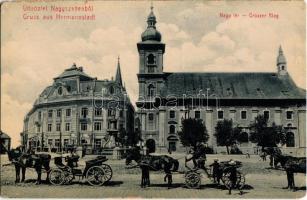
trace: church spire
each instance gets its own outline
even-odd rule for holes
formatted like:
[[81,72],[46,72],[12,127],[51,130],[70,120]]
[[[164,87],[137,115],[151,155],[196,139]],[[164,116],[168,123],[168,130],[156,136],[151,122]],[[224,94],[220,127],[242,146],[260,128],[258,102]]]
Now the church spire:
[[286,59],[283,52],[281,45],[280,45],[277,58],[277,68],[279,75],[283,75],[287,74],[287,64]]
[[122,87],[123,86],[121,73],[120,64],[120,58],[118,55],[118,61],[116,74],[115,78],[115,82],[119,83]]

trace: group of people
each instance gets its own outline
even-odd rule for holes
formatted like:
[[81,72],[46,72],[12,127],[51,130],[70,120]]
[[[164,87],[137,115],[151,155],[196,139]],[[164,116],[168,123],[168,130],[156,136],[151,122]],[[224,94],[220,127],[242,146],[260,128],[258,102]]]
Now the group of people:
[[[185,159],[186,166],[189,161],[193,161],[194,169],[202,169],[209,176],[207,177],[211,177],[211,175],[209,174],[205,165],[206,159],[206,147],[204,143],[202,142],[197,142],[195,146],[190,149],[188,155]],[[236,185],[237,181],[237,170],[236,163],[235,161],[231,159],[228,163],[228,167],[227,171],[229,172],[229,178],[230,182],[229,193],[230,195],[233,188],[234,189]],[[212,169],[212,176],[214,183],[219,184],[222,177],[223,171],[220,164],[218,159],[214,159],[214,162],[208,166]]]

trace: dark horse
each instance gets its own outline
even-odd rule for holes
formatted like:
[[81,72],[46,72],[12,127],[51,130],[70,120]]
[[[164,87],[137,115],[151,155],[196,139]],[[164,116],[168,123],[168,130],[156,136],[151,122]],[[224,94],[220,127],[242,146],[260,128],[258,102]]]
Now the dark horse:
[[177,171],[179,167],[179,163],[178,160],[174,159],[173,158],[166,155],[157,156],[151,155],[141,155],[141,154],[138,148],[133,148],[129,150],[128,149],[126,156],[126,165],[129,165],[134,160],[142,170],[142,176],[141,187],[145,187],[146,185],[150,186],[149,171],[158,171],[163,170],[165,173],[164,181],[168,180],[168,187],[170,188],[172,184],[172,172]]
[[306,157],[295,157],[287,155],[282,155],[282,154],[279,148],[275,148],[271,147],[273,148],[265,148],[265,150],[269,155],[273,156],[275,166],[276,168],[279,162],[281,166],[284,170],[285,169],[287,176],[287,180],[288,184],[286,188],[286,189],[290,189],[295,190],[294,173],[302,173],[306,174]]
[[8,150],[6,150],[9,160],[10,161],[14,164],[15,168],[16,178],[15,182],[17,183],[20,182],[20,170],[22,173],[21,183],[25,181],[25,178],[26,168],[33,168],[36,170],[37,174],[37,179],[36,184],[40,184],[41,182],[41,178],[42,168],[44,167],[45,171],[46,169],[47,175],[46,182],[49,182],[49,176],[50,168],[49,163],[50,165],[51,156],[48,154],[41,154],[25,153],[18,147],[19,148]]

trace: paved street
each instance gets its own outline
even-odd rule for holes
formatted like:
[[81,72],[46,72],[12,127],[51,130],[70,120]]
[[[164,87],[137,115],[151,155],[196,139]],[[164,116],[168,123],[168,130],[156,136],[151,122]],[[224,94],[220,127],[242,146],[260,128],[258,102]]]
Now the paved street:
[[[244,198],[300,198],[304,196],[306,191],[305,184],[305,174],[295,174],[295,181],[298,191],[294,192],[282,188],[286,186],[286,176],[284,171],[268,169],[269,163],[260,161],[258,156],[252,156],[249,160],[242,155],[208,155],[208,163],[212,162],[214,158],[218,157],[221,161],[232,159],[243,161],[242,173],[246,174],[246,183],[242,197],[236,189],[230,197],[224,187],[216,187],[204,174],[202,178],[202,185],[200,189],[189,189],[185,188],[183,174],[177,174],[173,175],[174,187],[169,190],[163,180],[165,174],[159,173],[150,173],[151,183],[151,187],[144,189],[140,188],[140,171],[137,169],[125,169],[123,160],[119,161],[111,160],[106,162],[112,166],[114,171],[114,175],[110,183],[101,187],[96,187],[90,186],[84,181],[74,181],[72,185],[58,186],[52,186],[47,184],[35,185],[35,175],[34,170],[27,171],[26,178],[26,183],[20,183],[15,185],[14,180],[14,170],[12,166],[8,166],[1,168],[1,196],[8,197],[32,197],[36,198],[43,197],[58,198],[62,197],[79,198],[94,198],[117,197],[125,197],[134,198],[138,197],[157,198]],[[173,157],[180,158],[184,155],[172,154]],[[7,162],[5,157],[1,157],[2,164]],[[180,159],[181,170],[183,170],[182,165],[183,159]]]

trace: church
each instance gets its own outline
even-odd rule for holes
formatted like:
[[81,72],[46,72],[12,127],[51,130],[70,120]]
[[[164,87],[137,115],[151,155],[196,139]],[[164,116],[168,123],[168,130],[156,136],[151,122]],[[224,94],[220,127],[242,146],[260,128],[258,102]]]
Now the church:
[[256,153],[257,145],[249,141],[249,126],[254,120],[256,116],[261,114],[268,118],[270,124],[275,123],[286,128],[286,144],[281,148],[285,152],[294,155],[305,155],[306,147],[306,90],[297,87],[287,70],[287,62],[281,46],[279,49],[276,62],[276,72],[269,73],[265,72],[215,73],[207,72],[195,73],[165,72],[163,68],[163,58],[165,51],[165,45],[162,41],[162,36],[156,26],[157,21],[152,8],[147,20],[147,27],[141,36],[141,41],[137,43],[137,47],[139,55],[139,71],[137,75],[139,88],[139,95],[136,103],[137,109],[136,125],[141,131],[143,140],[155,144],[157,151],[179,151],[184,150],[177,133],[181,130],[181,120],[188,117],[201,119],[206,127],[209,135],[207,145],[217,153],[223,153],[225,147],[218,147],[214,133],[217,122],[224,119],[232,119],[235,124],[242,128],[243,134],[243,139],[239,146],[242,152]]

